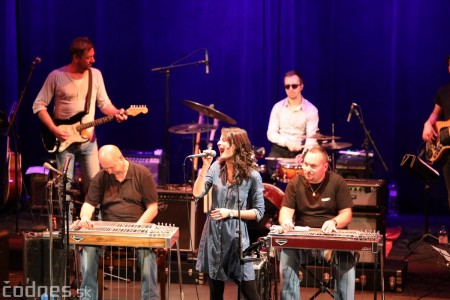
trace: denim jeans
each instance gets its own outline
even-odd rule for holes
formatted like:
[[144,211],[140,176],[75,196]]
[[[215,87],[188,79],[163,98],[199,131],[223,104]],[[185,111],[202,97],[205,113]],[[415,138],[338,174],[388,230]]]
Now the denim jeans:
[[[62,171],[65,163],[66,157],[70,156],[71,158],[67,171],[67,180],[66,189],[71,189],[71,182],[76,179],[74,177],[74,172],[75,160],[78,160],[83,176],[83,191],[81,192],[86,192],[89,186],[90,181],[95,174],[99,172],[100,168],[98,156],[98,146],[95,138],[92,142],[88,142],[80,144],[74,143],[64,151],[56,154],[58,169]],[[69,211],[72,211],[73,207],[73,203],[70,203]],[[69,216],[69,223],[73,222],[71,213]],[[70,196],[66,196],[66,200],[70,200]],[[60,180],[61,185],[64,180]]]
[[[308,263],[308,258],[311,258],[311,251],[307,250],[291,249],[282,249],[280,257],[280,272],[282,284],[281,289],[281,299],[284,300],[300,299],[300,283],[298,273],[301,264],[305,264]],[[343,300],[354,299],[355,283],[355,265],[356,263],[352,252],[347,252],[337,251],[332,262],[335,281],[334,284],[335,291],[334,298]],[[320,255],[319,259],[323,259],[323,251],[319,251]]]
[[[81,299],[85,300],[98,300],[98,283],[97,274],[99,257],[102,255],[103,251],[101,247],[91,246],[83,246],[81,258],[82,270],[82,281],[80,289]],[[141,272],[141,300],[155,300],[159,299],[159,295],[157,279],[157,272],[156,257],[152,249],[137,248],[138,262]]]

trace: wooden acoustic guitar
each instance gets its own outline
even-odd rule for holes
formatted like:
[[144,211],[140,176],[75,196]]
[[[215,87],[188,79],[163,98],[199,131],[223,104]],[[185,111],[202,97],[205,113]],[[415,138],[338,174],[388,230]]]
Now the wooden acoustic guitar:
[[[80,123],[85,113],[81,112],[68,119],[63,120],[57,119],[54,120],[55,124],[61,129],[69,131],[69,138],[64,141],[59,141],[53,133],[45,126],[43,126],[41,137],[44,147],[49,153],[62,152],[74,143],[83,143],[88,141],[92,138],[92,134],[87,131],[87,129],[112,121],[115,117],[112,115],[103,117],[87,123]],[[144,105],[133,105],[125,111],[126,115],[131,116],[135,116],[142,113],[145,114],[148,112],[148,108]]]
[[438,135],[432,142],[426,142],[426,148],[425,155],[428,161],[428,162],[432,164],[440,159],[447,149],[450,149],[450,120],[445,121],[437,121],[434,126],[434,128]]

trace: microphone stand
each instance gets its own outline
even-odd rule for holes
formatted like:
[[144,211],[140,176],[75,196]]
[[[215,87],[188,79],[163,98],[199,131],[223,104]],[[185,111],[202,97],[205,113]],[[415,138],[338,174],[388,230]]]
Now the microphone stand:
[[371,172],[369,165],[369,143],[371,144],[375,151],[378,156],[379,157],[385,171],[387,172],[389,171],[387,166],[382,157],[374,141],[371,136],[370,132],[367,128],[365,124],[364,119],[362,115],[362,112],[360,113],[357,108],[361,109],[359,105],[358,104],[354,110],[354,113],[358,118],[363,129],[365,134],[364,149],[365,147],[365,161],[366,169],[368,173],[372,173]]
[[53,210],[54,212],[53,205],[53,191],[54,185],[57,181],[59,174],[57,177],[48,181],[46,185],[47,190],[48,210],[48,221],[49,227],[48,225],[49,233],[49,281],[50,287],[54,286],[53,283],[53,252],[54,248],[53,243]]
[[20,195],[18,195],[19,190],[18,181],[19,179],[18,172],[21,172],[18,157],[19,154],[18,151],[19,138],[16,131],[14,127],[15,125],[14,121],[20,106],[22,102],[36,64],[40,62],[36,62],[36,59],[31,65],[28,74],[26,82],[20,94],[19,99],[16,104],[15,108],[13,111],[9,121],[9,126],[7,129],[6,137],[10,137],[11,132],[13,133],[11,136],[13,141],[14,163],[15,170],[14,179],[14,187],[16,206],[16,234],[20,233],[18,229],[19,223],[20,199]]
[[[64,284],[70,285],[69,279],[70,269],[70,261],[69,263],[70,255],[69,232],[69,201],[66,199],[67,195],[67,185],[68,181],[67,172],[67,167],[64,167],[62,174],[62,183],[60,197],[60,204],[62,201],[63,206],[61,235],[61,239],[63,244],[64,252],[66,256],[66,266],[64,274],[64,281],[63,279]],[[64,165],[69,165],[70,159],[67,163],[67,157]]]
[[[242,228],[241,221],[242,223],[241,212],[241,203],[239,191],[239,187],[241,183],[236,182],[237,190],[238,215],[238,230],[237,230],[239,242],[238,247],[239,254],[240,260],[240,264],[242,277],[238,285],[238,295],[237,299],[240,300],[241,298],[241,287],[244,276],[242,273],[242,268],[245,263],[252,262],[256,260],[258,260],[251,257],[248,258],[244,257],[243,245],[242,234]],[[251,247],[251,246],[246,249],[246,250]]]
[[170,183],[170,162],[169,164],[170,150],[169,122],[170,116],[169,110],[170,106],[170,73],[172,69],[173,69],[195,65],[195,66],[208,63],[206,60],[202,60],[194,62],[179,64],[178,63],[188,58],[194,54],[202,50],[207,50],[203,48],[201,48],[196,50],[182,58],[174,62],[170,66],[157,67],[150,70],[153,72],[165,72],[165,147],[164,164],[166,172],[165,176],[166,181]]

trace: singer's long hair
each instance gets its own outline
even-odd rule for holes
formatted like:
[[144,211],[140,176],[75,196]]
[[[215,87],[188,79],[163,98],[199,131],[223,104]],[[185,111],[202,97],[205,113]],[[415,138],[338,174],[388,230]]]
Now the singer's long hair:
[[[244,180],[251,177],[251,171],[256,168],[256,162],[255,157],[247,132],[243,129],[236,127],[231,127],[229,128],[222,128],[221,133],[224,138],[229,142],[230,146],[235,146],[235,150],[233,164],[233,174],[234,178],[238,184]],[[220,160],[221,167],[225,165],[225,161]]]

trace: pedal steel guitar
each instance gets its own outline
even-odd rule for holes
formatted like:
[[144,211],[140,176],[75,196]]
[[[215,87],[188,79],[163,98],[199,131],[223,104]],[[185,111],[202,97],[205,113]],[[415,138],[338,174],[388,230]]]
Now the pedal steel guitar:
[[180,297],[184,299],[184,294],[182,286],[180,254],[178,241],[179,237],[179,228],[174,226],[149,223],[139,224],[127,222],[93,221],[93,228],[79,228],[76,221],[69,227],[69,243],[77,245],[106,246],[138,247],[159,248],[164,248],[168,249],[168,273],[166,293],[168,298],[170,295],[170,288],[171,248],[176,243],[178,266],[178,271],[180,290]]
[[84,228],[77,229],[76,222],[72,225],[69,231],[69,241],[71,244],[86,245],[127,246],[134,247],[171,248],[179,238],[179,228],[174,226],[160,225],[150,223],[144,224],[140,224],[125,222],[93,221],[93,228],[88,229]]
[[[335,232],[328,234],[324,233],[321,229],[297,226],[291,231],[282,234],[281,226],[272,226],[268,236],[270,247],[282,249],[288,248],[299,249],[315,249],[345,251],[367,251],[375,254],[375,263],[373,267],[373,286],[376,287],[376,274],[378,266],[378,254],[380,257],[380,278],[382,297],[384,300],[384,260],[382,248],[383,248],[383,236],[378,232],[362,230],[351,230],[339,229]],[[377,289],[374,287],[374,299],[376,299]]]

